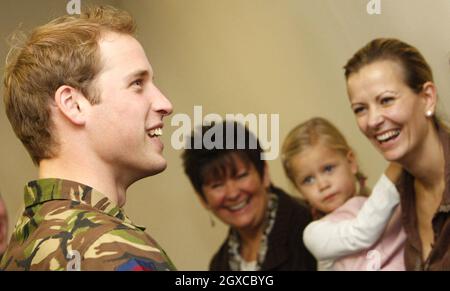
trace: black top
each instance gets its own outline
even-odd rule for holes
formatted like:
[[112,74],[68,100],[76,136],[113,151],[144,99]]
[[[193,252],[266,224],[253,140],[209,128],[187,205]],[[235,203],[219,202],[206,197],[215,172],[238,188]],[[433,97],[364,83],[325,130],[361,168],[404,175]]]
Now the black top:
[[[261,267],[261,271],[283,271],[306,270],[316,270],[316,261],[304,245],[302,237],[304,229],[312,220],[309,209],[279,188],[272,187],[271,191],[278,196],[278,207],[274,225],[269,235],[268,242],[268,248],[265,259]],[[230,271],[228,247],[229,235],[211,261],[209,267],[211,271]]]

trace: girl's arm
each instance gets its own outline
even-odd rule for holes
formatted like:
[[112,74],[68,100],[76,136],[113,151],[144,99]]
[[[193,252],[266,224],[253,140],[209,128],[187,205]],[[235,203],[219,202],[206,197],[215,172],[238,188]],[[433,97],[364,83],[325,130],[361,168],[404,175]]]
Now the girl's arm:
[[375,185],[371,195],[365,202],[363,206],[358,213],[357,218],[334,222],[323,219],[312,222],[304,229],[303,238],[305,245],[317,260],[334,260],[340,257],[348,255],[370,247],[378,240],[390,218],[395,208],[399,202],[399,194],[395,186],[391,180],[396,181],[401,173],[401,168],[391,164]]

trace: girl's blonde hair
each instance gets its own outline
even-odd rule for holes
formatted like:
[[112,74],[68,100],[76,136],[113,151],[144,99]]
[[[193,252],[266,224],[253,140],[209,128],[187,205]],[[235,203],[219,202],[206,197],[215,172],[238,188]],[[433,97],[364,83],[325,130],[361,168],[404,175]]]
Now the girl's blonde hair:
[[[309,147],[314,146],[320,143],[340,153],[346,157],[349,152],[353,152],[352,148],[350,147],[345,138],[337,128],[326,119],[320,117],[316,117],[300,124],[290,131],[290,132],[284,141],[282,148],[282,162],[284,170],[287,176],[292,183],[297,188],[295,181],[295,173],[292,167],[292,161],[293,157],[299,154]],[[359,169],[355,175],[359,185],[358,195],[367,196],[370,194],[370,189],[365,184],[367,178]]]

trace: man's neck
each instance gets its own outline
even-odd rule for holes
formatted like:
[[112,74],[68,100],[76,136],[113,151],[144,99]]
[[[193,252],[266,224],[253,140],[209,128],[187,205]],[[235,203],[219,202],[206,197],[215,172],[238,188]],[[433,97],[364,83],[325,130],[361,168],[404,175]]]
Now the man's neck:
[[125,183],[121,183],[110,170],[106,167],[98,164],[94,164],[91,160],[89,165],[83,164],[75,160],[63,160],[54,158],[52,159],[42,160],[39,165],[39,179],[48,178],[56,178],[69,180],[84,184],[93,188],[101,193],[114,203],[121,207],[125,204],[126,198],[126,189],[130,186]]

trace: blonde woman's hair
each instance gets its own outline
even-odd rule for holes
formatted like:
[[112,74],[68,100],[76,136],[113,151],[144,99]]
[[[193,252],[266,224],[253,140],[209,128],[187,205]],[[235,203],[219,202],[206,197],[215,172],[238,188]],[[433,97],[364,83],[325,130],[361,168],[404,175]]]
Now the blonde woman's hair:
[[[340,153],[346,157],[348,153],[353,151],[340,131],[326,119],[319,117],[315,117],[304,122],[292,129],[284,141],[282,148],[282,162],[285,173],[294,186],[298,189],[295,180],[295,172],[292,166],[292,159],[309,147],[314,146],[320,143]],[[359,185],[358,195],[367,196],[370,194],[370,189],[364,184],[367,178],[359,169],[355,175]]]
[[[434,82],[432,70],[430,66],[418,49],[407,43],[394,38],[377,38],[368,43],[354,54],[347,62],[344,67],[346,80],[366,66],[374,63],[378,61],[390,60],[398,63],[402,69],[402,77],[405,84],[414,92],[418,94],[422,91],[426,82]],[[440,127],[450,133],[450,128],[449,123],[444,113],[438,109],[438,112],[432,116],[435,127]]]

